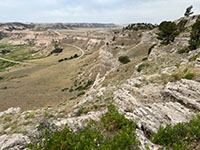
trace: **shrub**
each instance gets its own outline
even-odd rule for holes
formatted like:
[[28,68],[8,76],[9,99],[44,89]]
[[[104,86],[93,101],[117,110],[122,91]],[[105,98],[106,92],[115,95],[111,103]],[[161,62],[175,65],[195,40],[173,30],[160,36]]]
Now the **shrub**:
[[194,146],[200,142],[200,116],[197,116],[197,117],[189,122],[185,123],[178,123],[177,125],[173,126],[167,125],[165,128],[161,127],[160,128],[156,134],[152,135],[151,139],[154,143],[162,145],[169,148],[180,150],[184,149],[185,150],[190,149],[194,149],[190,146]]
[[0,76],[0,80],[3,80],[4,78]]
[[172,74],[171,77],[172,77],[172,81],[176,81],[181,79],[182,77],[183,76],[179,73],[175,73],[177,74]]
[[155,44],[151,46],[148,51],[148,55],[150,55],[150,54],[153,49],[157,44]]
[[177,25],[173,22],[169,21],[163,21],[159,26],[160,33],[159,31],[158,35],[158,39],[161,40],[162,40],[162,44],[166,44],[166,45],[170,43],[171,41],[172,43],[177,35],[178,37],[178,33],[179,34]]
[[86,109],[84,107],[80,107],[76,113],[75,115],[78,117],[78,116],[82,116],[80,115],[82,114],[84,109]]
[[56,53],[60,53],[64,50],[61,48],[56,47],[51,53],[52,54]]
[[188,20],[184,19],[180,21],[177,26],[180,32],[182,32],[186,29],[185,26],[187,24]]
[[85,94],[85,92],[82,92],[78,94],[77,97],[81,96]]
[[76,53],[73,57],[74,58],[78,58],[79,57]]
[[87,83],[84,88],[84,89],[88,89],[94,82],[95,81],[90,80],[89,79]]
[[63,59],[59,59],[58,62],[63,62],[65,60]]
[[194,78],[195,74],[193,73],[189,73],[187,74],[182,78],[186,79],[191,80]]
[[71,88],[70,87],[69,92],[73,92],[73,88]]
[[76,88],[75,90],[81,91],[82,90],[87,90],[94,82],[92,80],[88,80],[87,84],[83,86],[82,85]]
[[67,126],[63,129],[54,131],[47,130],[42,138],[39,142],[34,144],[32,143],[27,146],[29,149],[36,150],[44,150],[42,149],[49,150],[93,150],[112,150],[116,149],[133,150],[139,150],[140,142],[136,139],[135,128],[136,130],[135,124],[124,117],[124,115],[118,113],[118,111],[114,105],[109,105],[108,110],[109,110],[101,119],[99,123],[93,122],[89,123],[85,128],[80,129],[76,132],[75,132]]
[[149,67],[149,64],[147,63],[142,63],[142,64],[138,66],[137,71],[140,72],[146,67]]
[[121,63],[126,64],[130,62],[130,60],[128,56],[120,56],[118,59]]
[[185,47],[177,51],[179,54],[188,53],[190,51],[189,47]]
[[80,91],[83,90],[83,86],[80,86],[75,89],[76,90]]
[[141,84],[135,83],[134,86],[138,88],[141,88],[143,86]]
[[68,90],[70,88],[65,88],[61,90],[63,92]]
[[192,29],[189,42],[189,46],[190,50],[194,50],[198,48],[199,48],[200,44],[200,19],[198,19],[194,25],[193,24]]
[[148,60],[148,57],[145,57],[141,60],[144,61]]

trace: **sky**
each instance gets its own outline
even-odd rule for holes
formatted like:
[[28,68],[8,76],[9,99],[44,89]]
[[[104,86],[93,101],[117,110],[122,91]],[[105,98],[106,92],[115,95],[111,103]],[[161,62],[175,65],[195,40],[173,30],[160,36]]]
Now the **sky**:
[[43,23],[53,23],[57,22],[70,23],[108,23],[125,24],[141,22],[150,23],[155,23],[159,24],[161,21],[168,20],[174,20],[179,18],[183,16],[185,10],[188,6],[193,5],[195,14],[200,14],[200,0],[0,0],[0,7],[1,5],[0,14],[0,22],[6,22]]

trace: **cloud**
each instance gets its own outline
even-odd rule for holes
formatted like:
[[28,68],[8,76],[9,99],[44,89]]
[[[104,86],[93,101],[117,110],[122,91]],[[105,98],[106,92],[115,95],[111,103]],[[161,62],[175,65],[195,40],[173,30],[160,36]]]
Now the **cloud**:
[[89,0],[85,1],[81,0],[42,0],[44,1],[38,0],[0,0],[0,5],[2,6],[0,10],[0,22],[18,21],[29,22],[108,22],[121,23],[144,22],[160,23],[163,20],[173,20],[183,16],[185,10],[189,5],[194,5],[194,9],[195,13],[200,13],[200,0],[192,0],[188,1],[184,0]]

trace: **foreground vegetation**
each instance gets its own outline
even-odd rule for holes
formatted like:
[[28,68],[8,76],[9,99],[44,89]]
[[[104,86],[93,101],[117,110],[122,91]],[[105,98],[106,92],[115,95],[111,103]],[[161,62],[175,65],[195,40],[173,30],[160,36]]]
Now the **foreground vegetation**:
[[42,134],[41,139],[45,138],[38,143],[31,143],[28,147],[33,150],[44,150],[42,149],[49,150],[93,150],[114,150],[114,149],[118,150],[122,149],[131,150],[135,150],[139,149],[139,143],[136,138],[136,134],[135,132],[136,128],[135,124],[131,121],[125,118],[124,115],[119,114],[118,111],[114,105],[108,105],[108,112],[102,117],[100,122],[96,123],[97,122],[92,122],[86,127],[74,133],[70,128],[66,126],[63,130],[57,130],[53,131],[49,130],[45,130]]
[[200,146],[199,144],[200,142],[200,116],[196,116],[198,117],[194,119],[189,122],[185,123],[178,123],[177,125],[173,126],[167,125],[165,128],[161,127],[158,132],[152,136],[152,141],[157,144],[162,145],[166,148],[169,149],[171,148],[175,150],[193,150],[195,146],[196,147]]
[[[102,116],[100,121],[96,122],[92,121],[85,127],[75,132],[69,127],[67,125],[64,129],[60,130],[52,126],[45,126],[42,124],[38,127],[38,131],[40,131],[39,142],[33,142],[26,146],[32,150],[92,150],[114,150],[112,149],[121,150],[139,150],[140,142],[137,140],[135,130],[136,132],[136,125],[130,120],[126,119],[124,115],[118,113],[118,109],[112,104],[108,106],[108,112]],[[184,123],[179,123],[175,126],[167,125],[165,128],[161,126],[157,133],[151,135],[151,141],[156,144],[163,146],[161,149],[186,150],[191,150],[197,147],[200,141],[200,115],[188,122]]]

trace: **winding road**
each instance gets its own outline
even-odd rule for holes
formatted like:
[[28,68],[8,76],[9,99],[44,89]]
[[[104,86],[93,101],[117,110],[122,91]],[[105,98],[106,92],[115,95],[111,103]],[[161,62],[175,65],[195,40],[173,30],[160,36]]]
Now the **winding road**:
[[9,62],[17,64],[26,65],[31,65],[28,63],[26,63],[18,61],[11,60],[4,58],[0,57],[0,61],[1,60]]
[[62,45],[70,46],[75,48],[81,51],[81,56],[80,56],[76,59],[79,59],[85,55],[85,53],[83,49],[77,46],[70,44],[65,44],[65,43]]

